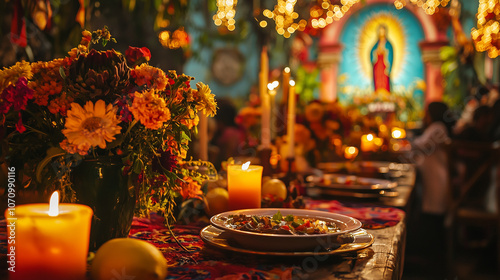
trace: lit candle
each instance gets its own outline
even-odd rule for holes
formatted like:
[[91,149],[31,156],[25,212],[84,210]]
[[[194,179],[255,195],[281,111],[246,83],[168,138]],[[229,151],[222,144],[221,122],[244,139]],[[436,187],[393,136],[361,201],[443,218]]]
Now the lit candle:
[[394,139],[402,139],[406,137],[406,131],[404,129],[396,127],[395,127],[391,129],[391,134]]
[[344,157],[349,160],[353,159],[357,156],[358,152],[358,150],[357,148],[353,146],[348,146],[350,147],[346,147],[344,151]]
[[274,82],[268,84],[268,89],[270,104],[270,131],[271,135],[270,136],[273,140],[276,136],[276,115],[275,106],[276,108],[275,101],[275,97],[277,92],[276,88],[280,85],[278,81],[272,81]]
[[290,69],[289,67],[285,67],[282,73],[283,78],[282,85],[283,83],[282,94],[282,103],[285,104],[287,103],[288,99],[289,91],[290,73]]
[[242,165],[228,165],[228,206],[230,210],[253,208],[260,208],[261,204],[261,186],[263,167],[255,165],[250,165],[250,161]]
[[92,210],[88,206],[76,204],[58,204],[58,196],[56,191],[51,198],[50,204],[31,204],[21,205],[6,210],[5,214],[8,224],[13,225],[15,229],[14,243],[9,243],[9,253],[12,248],[15,253],[15,266],[10,273],[10,280],[38,279],[65,280],[70,279],[85,280]]
[[361,151],[366,152],[374,151],[375,149],[374,137],[373,134],[365,134],[367,135],[362,135],[361,142]]
[[292,79],[290,82],[288,103],[287,124],[287,139],[288,153],[287,157],[290,158],[294,158],[295,156],[294,142],[295,124],[295,106],[296,108],[295,101],[295,83]]

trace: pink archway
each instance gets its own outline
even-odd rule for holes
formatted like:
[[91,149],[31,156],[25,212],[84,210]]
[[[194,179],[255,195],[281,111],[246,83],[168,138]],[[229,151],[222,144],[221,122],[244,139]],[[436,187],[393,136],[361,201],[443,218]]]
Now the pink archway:
[[[341,58],[342,46],[338,40],[346,22],[355,13],[366,5],[370,5],[384,3],[389,3],[393,4],[395,0],[368,0],[363,4],[359,3],[353,6],[349,11],[342,19],[327,26],[323,31],[319,44],[318,65],[321,70],[321,78],[320,99],[326,103],[337,99],[337,84],[338,68]],[[439,49],[443,46],[448,45],[448,39],[446,33],[446,28],[439,27],[433,18],[425,13],[424,10],[412,4],[407,4],[405,8],[414,14],[420,23],[424,32],[425,39],[419,44],[422,51],[422,57],[425,67],[425,78],[427,87],[425,93],[425,103],[428,104],[429,102],[442,99],[443,91],[441,69],[441,61],[439,57]]]

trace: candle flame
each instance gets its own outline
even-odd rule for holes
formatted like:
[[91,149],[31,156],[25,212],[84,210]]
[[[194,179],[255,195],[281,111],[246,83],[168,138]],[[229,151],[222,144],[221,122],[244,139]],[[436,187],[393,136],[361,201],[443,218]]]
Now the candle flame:
[[59,193],[56,191],[51,195],[49,209],[49,213],[48,211],[49,216],[58,216],[59,212]]
[[290,86],[295,86],[295,81],[294,80],[290,80],[289,82]]
[[242,165],[242,170],[247,170],[248,169],[250,165],[250,161],[248,161]]
[[375,138],[374,137],[372,134],[368,134],[367,136],[367,140],[370,141],[371,141]]
[[290,68],[289,67],[285,67],[284,70],[286,73],[290,73]]

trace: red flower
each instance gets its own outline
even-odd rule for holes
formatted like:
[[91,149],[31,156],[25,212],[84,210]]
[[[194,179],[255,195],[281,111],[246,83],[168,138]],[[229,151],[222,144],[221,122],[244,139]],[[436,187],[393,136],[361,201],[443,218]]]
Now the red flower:
[[17,82],[6,87],[2,92],[0,96],[0,102],[1,100],[0,109],[0,113],[4,114],[8,112],[12,106],[15,111],[25,110],[28,100],[33,98],[34,90],[30,89],[27,85],[27,79],[24,77],[20,77]]
[[140,48],[134,47],[129,46],[125,53],[126,58],[128,66],[132,67],[141,63],[149,61],[151,58],[151,53],[149,49],[145,47]]
[[161,153],[160,151],[160,156],[153,159],[152,165],[153,171],[160,173],[163,173],[165,169],[171,172],[172,172],[175,167],[176,167],[178,163],[177,161],[177,157],[174,155],[169,151],[162,151]]

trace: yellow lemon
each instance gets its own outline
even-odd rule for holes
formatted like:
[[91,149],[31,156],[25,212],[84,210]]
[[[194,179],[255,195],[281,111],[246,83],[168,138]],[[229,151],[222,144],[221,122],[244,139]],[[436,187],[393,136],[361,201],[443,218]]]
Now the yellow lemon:
[[286,186],[281,180],[277,179],[270,179],[265,182],[262,186],[262,196],[264,196],[270,194],[277,198],[281,198],[281,199],[285,200],[287,196],[287,190]]
[[208,205],[208,213],[210,216],[227,211],[228,211],[228,196],[229,198],[228,192],[225,188],[217,187],[212,189],[207,192],[206,197],[205,195]]
[[91,271],[92,279],[97,280],[122,279],[147,280],[163,280],[167,275],[167,262],[162,253],[153,245],[145,241],[131,238],[117,238],[106,242],[99,248],[92,263]]

